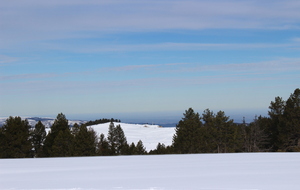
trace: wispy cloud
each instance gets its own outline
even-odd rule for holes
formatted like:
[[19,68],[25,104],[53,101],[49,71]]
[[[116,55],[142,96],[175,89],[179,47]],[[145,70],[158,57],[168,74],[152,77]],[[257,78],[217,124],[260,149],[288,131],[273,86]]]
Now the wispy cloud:
[[59,78],[63,80],[64,79],[76,77],[81,76],[85,76],[96,75],[100,73],[106,73],[125,72],[132,71],[139,72],[143,72],[148,71],[150,68],[152,72],[156,72],[157,69],[161,70],[162,69],[167,69],[171,67],[183,65],[185,65],[188,63],[168,63],[166,64],[160,64],[138,65],[130,65],[111,67],[105,67],[100,69],[94,70],[85,70],[78,72],[73,72],[51,73],[32,73],[18,74],[6,75],[0,76],[0,80],[3,81],[12,81],[27,80],[32,81],[44,79]]
[[190,64],[186,67],[183,67],[177,70],[174,71],[177,72],[206,72],[208,71],[218,73],[223,73],[221,72],[227,73],[231,75],[232,73],[249,74],[253,74],[257,73],[258,74],[262,74],[278,72],[286,72],[299,71],[300,69],[300,58],[279,58],[274,60],[257,62],[247,63],[242,63],[220,64],[205,64],[201,63],[195,64]]
[[75,46],[70,44],[60,43],[48,43],[43,45],[42,49],[58,50],[63,51],[81,53],[89,53],[112,52],[132,52],[137,51],[135,52],[146,51],[192,51],[207,50],[216,51],[220,50],[224,51],[231,50],[242,50],[265,49],[276,49],[281,48],[291,49],[300,48],[300,44],[295,42],[287,43],[185,43],[167,42],[162,43],[158,43],[138,44],[107,44],[95,45],[91,44],[80,46]]
[[0,66],[3,65],[4,65],[14,62],[18,60],[17,58],[4,55],[0,55]]
[[59,76],[58,74],[50,73],[39,73],[41,74],[33,73],[28,73],[26,74],[20,74],[8,75],[0,76],[0,80],[5,81],[23,80],[38,79],[52,78],[55,77]]
[[121,1],[117,0],[103,1],[90,0],[86,1],[76,1],[72,0],[60,1],[55,0],[50,2],[31,0],[29,1],[5,1],[1,3],[1,7],[0,18],[6,18],[0,21],[1,29],[0,34],[2,43],[9,45],[20,41],[43,40],[69,38],[86,36],[86,31],[109,32],[130,31],[134,32],[141,31],[157,31],[174,29],[187,30],[212,29],[230,28],[237,29],[253,28],[254,29],[276,29],[299,28],[300,16],[299,12],[300,6],[299,2],[294,0],[280,1],[266,0],[268,1],[246,1],[232,0],[224,2],[220,0],[204,1],[145,1],[127,0]]
[[[107,75],[114,75],[120,72],[124,73],[126,75],[135,75],[143,73],[144,78],[148,78],[151,82],[151,78],[154,74],[158,74],[158,76],[164,76],[165,73],[179,73],[178,77],[190,78],[187,76],[192,73],[205,74],[209,72],[208,78],[210,76],[214,77],[216,76],[228,78],[228,77],[251,74],[252,77],[265,74],[284,73],[291,72],[300,71],[300,58],[279,58],[269,61],[247,63],[218,64],[213,65],[202,63],[172,63],[160,64],[138,65],[131,65],[112,67],[106,67],[96,70],[85,70],[78,72],[52,73],[36,73],[18,74],[12,75],[0,76],[1,81],[11,82],[23,80],[32,81],[36,81],[46,79],[56,79],[58,78],[62,81],[69,81],[66,79],[70,78],[84,76],[94,76],[99,79],[98,73],[104,73]],[[172,75],[167,77],[163,77],[163,80],[169,80],[166,78],[172,78]],[[128,83],[134,84],[134,80]],[[112,78],[108,78],[107,81],[112,80]],[[138,76],[136,80],[141,80]],[[80,80],[84,81],[84,78]]]

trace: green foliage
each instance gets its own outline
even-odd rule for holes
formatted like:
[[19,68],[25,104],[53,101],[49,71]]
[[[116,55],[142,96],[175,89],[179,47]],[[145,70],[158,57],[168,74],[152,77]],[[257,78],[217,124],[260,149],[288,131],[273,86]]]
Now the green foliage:
[[55,138],[51,149],[50,156],[53,157],[68,157],[73,156],[73,144],[74,140],[69,130],[60,130],[58,134]]
[[127,155],[134,155],[135,153],[136,147],[134,143],[132,142],[129,147],[127,153]]
[[113,122],[111,122],[109,126],[108,135],[108,141],[110,152],[111,155],[115,155],[116,153],[116,141],[115,126]]
[[[68,122],[64,114],[60,113],[61,114],[58,114],[56,119],[53,124],[50,131],[46,137],[44,144],[43,150],[43,154],[46,158],[47,157],[57,156],[61,154],[65,155],[69,155],[71,154],[70,152],[66,153],[60,153],[60,149],[62,150],[66,149],[66,145],[62,148],[58,146],[63,145],[67,144],[66,143],[62,143],[58,141],[63,141],[63,139],[62,135],[66,135],[68,139],[72,137],[69,127]],[[55,151],[53,150],[55,141],[57,141],[55,147]],[[60,138],[56,139],[59,134],[60,132]]]
[[139,140],[135,148],[134,154],[138,155],[142,155],[147,154],[147,152],[144,146],[142,141],[140,140]]
[[295,89],[294,93],[291,94],[289,98],[285,101],[280,97],[276,97],[274,102],[272,101],[269,107],[270,111],[269,112],[270,120],[266,128],[267,133],[269,134],[270,144],[270,149],[273,151],[300,151],[300,93],[300,89]]
[[32,147],[30,139],[30,126],[27,120],[23,120],[19,117],[9,117],[6,121],[6,122],[3,126],[0,134],[1,138],[0,157],[5,158],[26,158],[31,157],[33,156],[32,151]]
[[99,142],[98,144],[97,155],[103,156],[107,156],[111,154],[110,153],[109,144],[103,133],[101,133]]
[[87,126],[95,125],[109,122],[121,122],[121,120],[112,118],[110,119],[102,118],[104,119],[93,120],[95,121],[90,121],[84,124]]
[[200,120],[199,114],[194,112],[193,108],[189,108],[189,109],[185,111],[184,116],[179,122],[176,127],[175,132],[176,130],[176,133],[173,138],[173,145],[176,152],[181,153],[195,153],[199,152],[199,144],[200,128],[202,127],[202,123]]
[[128,150],[128,146],[126,138],[124,133],[120,125],[118,125],[115,127],[113,122],[111,122],[109,126],[108,137],[108,142],[111,155],[116,155],[127,154]]
[[39,121],[35,126],[31,133],[32,138],[32,142],[34,150],[34,156],[37,157],[42,157],[43,155],[43,146],[46,136],[45,126],[43,125],[41,121]]
[[58,114],[56,119],[53,124],[51,128],[51,132],[54,133],[61,131],[69,130],[69,128],[68,121],[63,113],[59,113],[61,114]]
[[234,152],[235,152],[233,145],[235,143],[235,139],[233,120],[229,120],[229,116],[228,118],[223,111],[219,111],[216,115],[211,112],[208,110],[206,110],[203,115],[203,117],[207,119],[207,122],[205,122],[204,127],[207,128],[207,132],[208,132],[211,143],[211,151],[219,153]]
[[79,128],[78,132],[75,134],[74,141],[74,145],[73,143],[74,149],[74,156],[92,156],[96,155],[96,149],[97,141],[96,132],[92,129],[86,129],[88,128],[84,125],[81,125]]
[[[201,118],[200,118],[199,114],[194,112],[192,108],[189,108],[184,114],[185,117],[180,121],[176,127],[176,133],[173,139],[173,147],[175,152],[180,153],[205,153],[209,152],[216,153],[237,152],[241,150],[242,142],[238,126],[234,124],[232,120],[222,111],[220,111],[216,114],[215,114],[207,108],[203,113]],[[204,125],[201,121],[201,119],[204,121]]]
[[115,137],[116,143],[115,141],[116,149],[116,153],[117,155],[124,154],[122,155],[126,154],[127,148],[128,146],[126,137],[121,127],[121,125],[117,125],[115,129],[115,133],[116,139]]

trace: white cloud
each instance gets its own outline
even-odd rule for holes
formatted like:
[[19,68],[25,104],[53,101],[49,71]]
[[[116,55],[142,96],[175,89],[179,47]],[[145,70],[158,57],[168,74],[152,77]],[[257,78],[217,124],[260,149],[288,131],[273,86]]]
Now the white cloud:
[[56,39],[78,37],[85,35],[86,31],[110,32],[139,31],[157,31],[175,29],[179,29],[188,30],[232,28],[237,29],[251,28],[256,29],[274,29],[299,28],[300,16],[299,12],[300,6],[299,2],[291,0],[285,1],[241,1],[233,0],[224,2],[220,0],[206,1],[136,1],[123,0],[97,1],[93,0],[85,1],[70,0],[64,1],[40,1],[33,0],[29,1],[6,1],[1,3],[0,17],[3,18],[0,22],[1,29],[0,34],[0,39],[5,46],[24,41]]

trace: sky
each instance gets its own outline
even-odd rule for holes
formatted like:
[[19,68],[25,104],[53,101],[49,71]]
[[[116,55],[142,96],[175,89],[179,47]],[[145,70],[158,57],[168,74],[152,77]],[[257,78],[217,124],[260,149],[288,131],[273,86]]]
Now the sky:
[[300,2],[296,0],[241,0],[217,0],[197,1],[155,0],[151,1],[139,0],[63,0],[42,1],[38,0],[20,0],[10,1],[0,0],[0,116],[55,116],[62,111],[68,118],[85,119],[98,119],[104,117],[111,117],[129,120],[140,119],[148,122],[156,120],[173,121],[180,120],[184,111],[191,107],[200,114],[207,108],[215,112],[222,110],[227,115],[237,120],[247,119],[252,120],[255,115],[267,115],[268,107],[277,95],[286,99],[300,85]]

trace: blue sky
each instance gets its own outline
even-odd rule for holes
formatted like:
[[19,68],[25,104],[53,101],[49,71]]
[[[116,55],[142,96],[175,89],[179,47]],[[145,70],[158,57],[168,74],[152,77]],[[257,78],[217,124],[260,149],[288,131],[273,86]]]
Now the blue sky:
[[166,120],[179,120],[185,110],[191,107],[201,114],[206,107],[216,112],[221,110],[238,121],[244,116],[251,121],[255,114],[267,115],[269,103],[277,96],[287,98],[300,83],[300,2],[291,0],[284,1],[270,0],[259,1],[251,0],[172,1],[114,0],[101,1],[95,0],[54,0],[50,2],[35,0],[11,1],[0,0],[0,116],[20,115],[25,116],[54,116],[62,111],[68,118],[87,119],[95,119],[103,117],[116,117],[126,120]]

